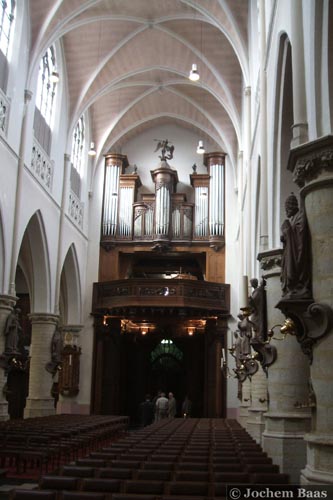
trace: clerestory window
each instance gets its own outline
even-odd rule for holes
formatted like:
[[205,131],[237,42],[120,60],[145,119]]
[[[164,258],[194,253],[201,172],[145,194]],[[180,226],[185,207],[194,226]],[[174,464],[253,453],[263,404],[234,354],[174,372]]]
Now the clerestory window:
[[71,164],[71,188],[74,193],[80,198],[81,184],[81,178],[83,174],[83,154],[84,150],[85,130],[85,125],[83,116],[78,120],[78,121],[73,133],[72,141]]
[[0,3],[0,17],[1,15],[0,24],[0,50],[8,60],[11,44],[11,37],[15,11],[16,4],[15,0],[8,1],[2,0]]
[[34,123],[34,136],[49,156],[50,153],[51,143],[51,127],[55,105],[57,85],[59,78],[56,65],[56,58],[54,46],[50,46],[46,51],[40,62],[36,98],[36,105]]

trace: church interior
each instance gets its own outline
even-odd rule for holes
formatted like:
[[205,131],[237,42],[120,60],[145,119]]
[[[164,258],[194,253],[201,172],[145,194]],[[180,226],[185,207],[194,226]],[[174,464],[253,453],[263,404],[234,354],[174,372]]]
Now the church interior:
[[[8,445],[8,433],[24,425],[33,434],[38,429],[82,427],[82,441],[72,439],[73,452],[62,450],[57,460],[76,463],[77,469],[66,470],[87,482],[83,494],[66,479],[40,482],[40,489],[24,493],[14,492],[12,498],[147,500],[224,498],[225,482],[333,485],[333,258],[333,1],[325,0],[5,0],[0,6],[0,407],[1,474],[14,456],[18,468],[32,458],[30,447],[23,458]],[[82,469],[126,456],[140,471],[97,477],[117,489],[94,490]],[[192,469],[144,473],[158,446],[176,463],[176,439],[184,456],[193,452]],[[146,397],[154,407],[159,393],[173,394],[176,402],[173,417],[142,423],[142,407]],[[34,449],[42,472],[45,455]],[[226,467],[215,468],[224,452]],[[239,450],[240,463],[231,454],[231,448]],[[264,458],[245,455],[249,449]],[[155,479],[165,482],[154,490]]]

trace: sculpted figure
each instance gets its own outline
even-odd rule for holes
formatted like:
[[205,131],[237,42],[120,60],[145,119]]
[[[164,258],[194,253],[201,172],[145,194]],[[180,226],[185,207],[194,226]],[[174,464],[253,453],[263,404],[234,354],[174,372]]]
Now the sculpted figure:
[[283,251],[281,267],[281,276],[282,296],[285,298],[312,298],[311,283],[311,258],[310,235],[304,209],[299,209],[297,198],[292,192],[286,201],[285,206],[287,218],[283,223],[281,227],[281,240],[283,244]]
[[161,149],[161,154],[159,157],[162,161],[169,160],[173,158],[174,146],[169,144],[169,140],[156,140],[158,143],[154,152],[159,151],[157,150]]
[[265,285],[266,284],[263,278],[259,287],[258,284],[258,280],[254,278],[250,280],[253,291],[249,299],[249,303],[252,312],[250,318],[254,332],[255,337],[259,340],[264,341],[267,334],[266,308]]
[[5,335],[5,353],[18,353],[18,345],[19,339],[22,329],[19,320],[19,315],[21,311],[20,309],[14,309],[10,314],[7,319],[4,333]]

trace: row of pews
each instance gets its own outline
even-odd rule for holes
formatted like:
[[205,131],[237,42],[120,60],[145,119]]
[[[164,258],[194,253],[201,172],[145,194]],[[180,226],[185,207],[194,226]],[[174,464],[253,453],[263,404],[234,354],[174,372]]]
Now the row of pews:
[[14,500],[32,500],[36,499],[65,500],[85,499],[90,500],[196,500],[221,499],[225,497],[227,485],[266,484],[288,484],[289,478],[287,474],[280,473],[278,468],[261,448],[235,420],[211,419],[173,419],[160,421],[138,431],[132,432],[114,442],[109,446],[90,452],[87,457],[77,459],[70,464],[62,466],[55,474],[41,476],[38,489],[33,491],[14,490],[11,497]]
[[71,415],[58,415],[0,422],[0,466],[2,470],[14,470],[16,474],[24,473],[28,469],[37,468],[40,474],[53,469],[63,463],[67,463],[95,450],[114,439],[126,431],[128,427],[128,417],[109,416]]

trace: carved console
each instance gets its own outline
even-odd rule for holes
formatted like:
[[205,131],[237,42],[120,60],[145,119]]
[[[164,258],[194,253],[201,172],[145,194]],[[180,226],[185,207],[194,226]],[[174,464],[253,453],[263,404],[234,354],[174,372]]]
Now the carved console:
[[[313,356],[313,347],[315,343],[329,332],[333,325],[333,312],[329,305],[317,303],[312,299],[294,300],[286,299],[280,301],[276,306],[286,317],[291,319],[293,323],[286,322],[285,333],[290,333],[295,335],[301,346],[302,350],[308,357],[311,364]],[[281,331],[283,334],[283,326]]]

